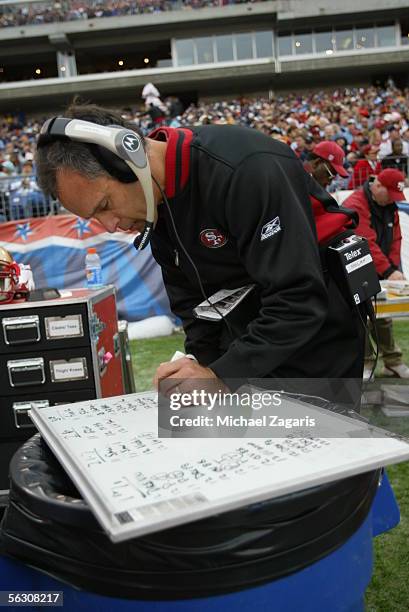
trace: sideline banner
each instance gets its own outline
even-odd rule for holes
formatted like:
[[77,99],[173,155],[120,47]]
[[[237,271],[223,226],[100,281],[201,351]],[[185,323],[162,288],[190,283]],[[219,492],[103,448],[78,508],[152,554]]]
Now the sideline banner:
[[[75,288],[85,286],[85,261],[86,249],[91,246],[96,247],[102,262],[103,283],[116,285],[119,316],[129,321],[135,321],[159,315],[166,315],[174,318],[171,312],[160,269],[153,258],[149,246],[144,251],[136,252],[133,246],[133,236],[123,232],[108,233],[95,220],[86,220],[70,215],[60,215],[0,223],[0,245],[10,251],[17,262],[31,265],[37,287]],[[402,232],[402,267],[406,277],[409,278],[409,203],[399,203],[399,213]],[[352,192],[337,192],[336,197],[340,204]]]
[[130,321],[134,321],[158,315],[171,315],[168,299],[163,284],[161,272],[152,255],[149,247],[137,253],[133,246],[133,236],[123,232],[107,233],[98,222],[91,220],[84,220],[72,215],[62,215],[13,221],[0,224],[0,244],[10,252],[17,262],[31,265],[36,287],[72,288],[85,286],[85,257],[87,248],[95,246],[101,259],[103,282],[116,286],[119,317]]

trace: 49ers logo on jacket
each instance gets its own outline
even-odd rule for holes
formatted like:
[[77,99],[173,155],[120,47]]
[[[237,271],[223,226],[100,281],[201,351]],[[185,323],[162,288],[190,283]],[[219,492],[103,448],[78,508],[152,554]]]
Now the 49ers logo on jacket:
[[209,248],[219,248],[223,246],[227,243],[228,238],[218,230],[213,228],[211,229],[206,229],[200,232],[200,239],[203,245]]

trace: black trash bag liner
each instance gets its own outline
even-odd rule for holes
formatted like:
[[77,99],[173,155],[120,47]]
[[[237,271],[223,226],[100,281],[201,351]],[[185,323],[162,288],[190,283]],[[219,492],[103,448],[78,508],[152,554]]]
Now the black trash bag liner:
[[113,597],[159,600],[182,599],[223,594],[261,585],[300,570],[327,555],[346,542],[361,525],[368,513],[379,482],[379,471],[373,471],[270,500],[121,543],[112,543],[99,526],[85,502],[40,436],[36,434],[15,455],[10,466],[11,482],[9,503],[0,528],[0,552],[28,564],[78,588]]
[[8,502],[8,489],[5,493],[5,491],[0,491],[0,522],[2,518],[7,506]]

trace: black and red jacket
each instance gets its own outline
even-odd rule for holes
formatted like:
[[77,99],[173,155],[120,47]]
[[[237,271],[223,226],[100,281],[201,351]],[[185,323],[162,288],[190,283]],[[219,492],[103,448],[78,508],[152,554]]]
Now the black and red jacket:
[[318,242],[320,249],[324,248],[329,244],[338,236],[349,230],[354,230],[357,226],[359,221],[359,217],[358,213],[343,206],[339,206],[335,199],[322,187],[318,183],[311,175],[308,179],[309,190],[317,237]]
[[153,255],[160,265],[173,312],[182,319],[186,337],[186,351],[195,355],[201,364],[209,366],[221,379],[271,377],[361,377],[363,344],[356,313],[352,311],[330,278],[326,284],[322,273],[313,213],[309,197],[309,177],[289,147],[254,130],[232,126],[210,126],[183,129],[161,128],[150,134],[150,138],[167,140],[166,167],[166,190],[178,234],[199,272],[206,294],[210,296],[220,289],[255,284],[256,288],[229,316],[230,327],[234,330],[235,340],[231,339],[223,322],[209,322],[196,319],[191,311],[203,298],[194,270],[178,244],[167,208],[163,203],[158,206],[158,220],[151,242]]

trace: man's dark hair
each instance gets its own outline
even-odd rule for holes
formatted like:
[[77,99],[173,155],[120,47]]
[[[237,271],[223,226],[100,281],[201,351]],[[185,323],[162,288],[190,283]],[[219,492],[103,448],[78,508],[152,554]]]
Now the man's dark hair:
[[[68,140],[57,140],[37,149],[35,160],[37,173],[37,181],[41,190],[47,195],[57,196],[57,170],[65,168],[75,171],[90,179],[94,179],[100,176],[110,176],[93,155],[90,146],[83,142]],[[62,116],[88,121],[101,125],[110,126],[114,125],[124,127],[137,133],[141,136],[144,147],[145,141],[141,132],[136,125],[123,119],[119,112],[91,104],[81,104],[75,101],[66,109]]]

